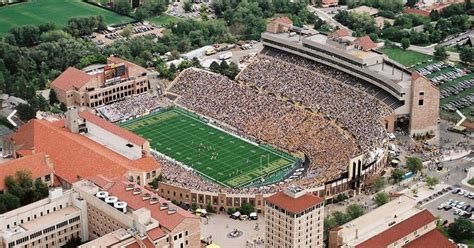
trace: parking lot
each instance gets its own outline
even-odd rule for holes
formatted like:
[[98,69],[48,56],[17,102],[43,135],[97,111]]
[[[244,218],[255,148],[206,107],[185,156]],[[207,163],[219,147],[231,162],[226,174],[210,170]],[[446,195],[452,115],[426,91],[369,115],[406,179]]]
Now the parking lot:
[[[449,223],[453,222],[455,218],[457,218],[460,216],[454,214],[454,207],[448,210],[442,209],[438,209],[438,206],[447,202],[451,199],[453,200],[451,201],[457,201],[458,203],[463,202],[464,202],[464,206],[470,205],[473,206],[474,204],[474,199],[469,199],[468,197],[459,195],[460,194],[454,194],[450,191],[445,194],[444,194],[440,197],[434,199],[426,204],[425,202],[422,206],[430,210],[435,216],[439,216],[441,219],[450,221],[449,222]],[[471,213],[474,213],[474,210],[471,210]],[[470,191],[471,193],[474,192],[474,191]]]
[[[100,31],[99,33],[95,33],[89,37],[98,45],[101,46],[110,44],[116,40],[119,40],[125,38],[121,34],[123,29],[128,25],[122,25],[112,29]],[[161,36],[162,28],[157,28],[147,23],[137,22],[138,23],[127,24],[132,26],[132,32],[131,37],[153,34],[157,37]]]

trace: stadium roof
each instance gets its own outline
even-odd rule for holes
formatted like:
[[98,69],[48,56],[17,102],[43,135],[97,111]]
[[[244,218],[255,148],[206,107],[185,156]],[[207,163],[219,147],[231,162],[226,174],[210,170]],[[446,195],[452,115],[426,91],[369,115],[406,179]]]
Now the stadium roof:
[[5,176],[14,176],[17,171],[21,171],[23,170],[31,172],[33,180],[40,177],[53,173],[53,169],[46,164],[45,153],[37,153],[30,156],[24,157],[17,159],[8,161],[0,164],[0,191],[5,189]]
[[288,195],[283,192],[279,192],[271,196],[266,199],[267,202],[294,214],[299,213],[313,206],[323,202],[323,199],[314,195],[310,193],[306,193],[299,197],[295,198]]
[[114,134],[127,140],[132,143],[140,146],[147,142],[145,139],[123,128],[117,126],[91,113],[87,111],[83,111],[79,113],[79,116],[87,121],[92,123]]
[[436,217],[432,215],[429,211],[426,209],[395,225],[383,232],[371,238],[366,241],[356,245],[356,248],[367,248],[386,247],[394,242],[403,238],[426,225],[436,220]]
[[60,89],[65,91],[73,89],[74,87],[79,88],[83,86],[93,78],[94,77],[80,70],[73,67],[69,67],[51,83],[52,87]]
[[102,175],[111,178],[122,176],[129,171],[144,171],[148,172],[154,169],[158,169],[160,166],[154,159],[146,158],[141,158],[137,160],[131,160],[84,136],[80,134],[73,133],[64,127],[64,121],[61,121],[52,123],[45,120],[39,120],[33,119],[19,129],[16,133],[9,136],[11,140],[15,142],[15,149],[34,149],[38,152],[43,152],[49,155],[54,167],[54,171],[56,175],[70,183],[77,181],[80,178],[89,178],[98,175]]
[[[150,210],[151,216],[159,222],[160,226],[162,226],[168,230],[172,230],[182,223],[184,219],[189,218],[195,219],[199,217],[179,207],[174,206],[165,199],[164,199],[142,187],[142,194],[134,194],[133,190],[129,191],[126,191],[126,187],[130,182],[120,180],[123,178],[119,178],[114,180],[113,186],[106,190],[111,194],[117,197],[122,201],[127,202],[129,208],[136,210],[143,208]],[[154,204],[150,204],[150,201],[143,201],[142,196],[143,193],[148,193],[159,198],[160,203]],[[160,207],[163,202],[168,203],[170,208],[175,208],[176,212],[169,214],[168,211],[170,209],[165,209],[161,210]],[[160,232],[156,230],[148,234],[156,238],[160,237]]]

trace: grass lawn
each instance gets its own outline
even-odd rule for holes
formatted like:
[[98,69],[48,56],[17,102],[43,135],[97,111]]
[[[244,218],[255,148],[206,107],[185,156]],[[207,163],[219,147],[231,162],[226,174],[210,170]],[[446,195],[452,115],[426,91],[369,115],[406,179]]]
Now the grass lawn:
[[0,34],[6,33],[12,26],[32,24],[35,25],[51,22],[63,27],[71,17],[101,15],[103,16],[107,24],[116,24],[127,23],[133,21],[131,17],[122,16],[112,11],[100,8],[90,4],[85,3],[79,0],[33,0],[28,2],[10,5],[0,8]]
[[170,15],[163,14],[158,16],[152,17],[148,19],[147,20],[155,25],[159,26],[163,26],[169,23],[178,19],[178,18],[175,17]]
[[223,185],[235,188],[247,185],[263,177],[269,176],[291,166],[295,163],[295,159],[286,154],[250,143],[209,125],[195,116],[180,109],[176,108],[171,110],[153,114],[123,123],[121,126],[149,140],[152,148],[192,168],[207,178]]
[[403,50],[399,48],[393,47],[389,47],[391,48],[383,48],[379,50],[384,53],[391,59],[398,62],[403,65],[409,67],[421,62],[431,59],[433,59],[433,56],[407,50]]

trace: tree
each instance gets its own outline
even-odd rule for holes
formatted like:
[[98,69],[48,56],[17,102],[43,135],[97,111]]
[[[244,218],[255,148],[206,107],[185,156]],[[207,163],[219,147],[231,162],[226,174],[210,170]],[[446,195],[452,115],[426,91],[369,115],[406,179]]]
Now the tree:
[[0,214],[13,210],[20,207],[21,206],[20,199],[16,196],[10,193],[11,192],[5,192],[7,193],[0,194]]
[[219,63],[218,63],[215,61],[213,61],[210,65],[209,69],[213,72],[215,73],[219,73],[220,69],[220,67]]
[[433,43],[437,43],[442,40],[442,35],[440,31],[435,29],[436,30],[433,30],[430,34],[430,41]]
[[27,121],[34,118],[36,115],[36,110],[29,105],[30,104],[26,104],[20,103],[16,108],[19,118],[24,121]]
[[49,104],[52,105],[53,105],[59,102],[57,98],[57,96],[54,90],[52,89],[50,89],[49,96]]
[[355,219],[363,215],[364,213],[362,206],[358,204],[350,204],[346,209],[347,214],[350,216],[351,220],[354,219]]
[[183,10],[187,13],[192,11],[192,7],[193,5],[191,1],[185,1],[183,5]]
[[116,0],[115,11],[120,14],[123,15],[129,15],[132,9],[130,4],[128,0]]
[[136,10],[134,15],[137,20],[142,21],[146,19],[146,18],[150,16],[150,13],[148,9],[143,6],[141,6]]
[[445,47],[440,46],[436,46],[435,49],[434,54],[435,58],[439,59],[440,60],[444,60],[448,58],[448,55],[446,51]]
[[454,222],[449,225],[448,230],[449,236],[453,238],[454,241],[459,242],[463,242],[461,241],[472,239],[472,238],[474,234],[474,223],[473,223],[467,219],[463,218],[456,218]]
[[374,181],[373,186],[374,190],[378,192],[379,191],[383,189],[386,185],[387,182],[386,182],[385,178],[381,177],[379,177]]
[[405,50],[410,46],[410,39],[406,38],[402,38],[401,41],[402,48]]
[[417,2],[418,4],[418,0],[407,0],[406,5],[408,7],[412,8],[414,7]]
[[35,197],[35,201],[45,198],[49,194],[49,190],[48,187],[41,179],[37,178],[34,183]]
[[427,185],[431,188],[435,186],[435,185],[439,183],[439,179],[437,177],[431,176],[427,176],[425,180]]
[[133,28],[130,24],[128,25],[122,30],[121,34],[124,38],[128,38],[127,39],[131,37],[133,30]]
[[75,248],[81,245],[82,243],[82,241],[80,237],[78,235],[77,237],[73,237],[67,241],[65,245],[61,247],[64,248]]
[[192,211],[196,211],[194,210],[198,209],[198,206],[196,202],[193,202],[190,207]]
[[206,207],[206,211],[209,213],[210,213],[214,212],[214,208],[212,206],[210,202],[209,201]]
[[409,157],[406,159],[406,163],[409,170],[410,171],[415,175],[419,172],[421,172],[423,166],[422,162],[423,163],[421,159],[417,157]]
[[52,31],[45,32],[40,35],[40,38],[41,42],[50,42],[57,41],[61,39],[70,39],[72,38],[71,35],[66,32],[62,30],[50,30]]
[[375,195],[374,200],[377,205],[377,206],[381,206],[385,204],[389,201],[389,197],[388,193],[384,192],[380,192]]
[[462,48],[459,55],[461,60],[462,61],[466,63],[473,63],[474,61],[474,48],[465,47],[463,48]]
[[440,17],[440,15],[438,11],[436,10],[432,10],[429,15],[432,21],[438,21]]
[[255,211],[253,205],[247,202],[241,205],[240,210],[241,214],[245,215],[249,215],[250,213]]
[[402,169],[396,168],[393,170],[392,169],[391,178],[396,183],[400,182],[403,178],[403,177],[405,174],[405,173]]
[[343,212],[339,211],[335,211],[332,215],[334,219],[337,224],[337,226],[340,226],[350,221],[350,216],[347,214]]

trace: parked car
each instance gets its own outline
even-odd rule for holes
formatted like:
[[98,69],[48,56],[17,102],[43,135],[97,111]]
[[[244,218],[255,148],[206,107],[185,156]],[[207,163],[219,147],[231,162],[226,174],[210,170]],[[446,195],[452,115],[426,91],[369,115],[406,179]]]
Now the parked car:
[[258,218],[258,216],[256,212],[252,212],[252,214],[251,212],[249,216],[251,220],[257,220]]
[[462,190],[458,188],[455,189],[453,189],[452,192],[454,194],[456,194],[460,192]]

